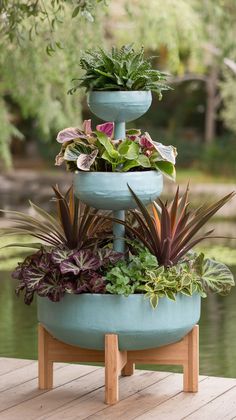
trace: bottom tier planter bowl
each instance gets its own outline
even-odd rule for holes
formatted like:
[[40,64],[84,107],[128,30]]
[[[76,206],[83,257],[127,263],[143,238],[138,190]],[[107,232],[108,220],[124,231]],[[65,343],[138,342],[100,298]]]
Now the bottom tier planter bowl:
[[103,350],[105,334],[110,333],[119,334],[119,350],[138,350],[157,347],[179,341],[190,331],[200,318],[200,294],[195,294],[191,297],[181,294],[177,294],[175,302],[166,298],[161,298],[157,308],[153,309],[150,304],[149,300],[144,298],[142,294],[131,295],[127,297],[107,294],[90,294],[72,295],[66,294],[60,302],[53,303],[47,298],[38,297],[38,320],[55,338],[65,343],[85,348]]
[[95,208],[109,210],[124,210],[136,207],[136,204],[128,188],[128,184],[143,203],[147,204],[159,197],[163,189],[163,177],[160,171],[152,170],[151,171],[131,172],[127,173],[107,172],[80,172],[76,174],[75,173],[74,182],[75,193],[81,201]]

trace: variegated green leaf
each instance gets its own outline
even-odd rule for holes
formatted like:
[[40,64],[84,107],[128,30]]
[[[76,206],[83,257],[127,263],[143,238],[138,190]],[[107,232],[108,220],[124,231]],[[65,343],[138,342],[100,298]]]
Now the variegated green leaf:
[[224,295],[227,295],[230,291],[232,286],[236,285],[235,284],[233,275],[229,268],[224,264],[211,259],[206,258],[204,261],[202,269],[202,280],[205,286],[214,292]]

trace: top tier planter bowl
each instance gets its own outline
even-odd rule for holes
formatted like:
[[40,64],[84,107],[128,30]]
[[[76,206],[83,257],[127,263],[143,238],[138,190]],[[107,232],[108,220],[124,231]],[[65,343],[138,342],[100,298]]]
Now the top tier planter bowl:
[[152,96],[150,91],[108,91],[104,92],[100,91],[93,91],[88,96],[88,105],[94,115],[106,121],[115,121],[115,137],[116,139],[125,137],[125,122],[130,122],[140,117],[147,112],[151,105],[152,101]]

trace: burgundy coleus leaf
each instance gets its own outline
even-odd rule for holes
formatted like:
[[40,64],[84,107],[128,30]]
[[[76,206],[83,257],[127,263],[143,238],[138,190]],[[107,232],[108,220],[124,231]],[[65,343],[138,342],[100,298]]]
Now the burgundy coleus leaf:
[[106,122],[108,123],[104,123],[96,126],[96,130],[104,133],[109,137],[112,137],[114,129],[114,123],[112,122]]
[[85,154],[81,153],[79,157],[77,159],[77,165],[78,169],[85,171],[89,171],[96,158],[98,153],[98,149],[89,154]]
[[65,293],[65,288],[62,282],[59,281],[58,274],[54,274],[52,273],[45,281],[40,284],[38,289],[37,292],[39,296],[44,297],[48,297],[51,301],[56,302],[58,302],[62,298]]
[[67,293],[71,294],[76,293],[77,285],[77,281],[67,280],[69,279],[64,279],[63,282],[66,293]]
[[84,120],[83,125],[83,131],[87,136],[87,134],[91,134],[92,132],[91,119],[87,120]]
[[88,283],[84,282],[79,282],[81,283],[78,283],[76,290],[74,292],[75,294],[79,294],[89,292]]
[[133,135],[128,136],[127,137],[130,141],[134,141],[134,142],[140,139],[138,138],[140,137]]
[[89,250],[82,250],[77,253],[73,255],[73,259],[75,262],[78,269],[82,271],[91,270],[96,270],[101,266],[101,262],[99,258]]
[[51,259],[51,254],[46,252],[42,254],[38,262],[34,264],[36,265],[36,267],[40,268],[42,271],[47,272],[49,269],[50,271]]
[[60,264],[60,271],[62,274],[71,273],[74,275],[78,275],[80,273],[81,269],[72,261],[68,259],[69,260],[64,261],[61,263]]
[[29,290],[33,290],[37,289],[38,286],[45,276],[45,272],[39,268],[35,267],[28,267],[24,269],[23,274],[23,278],[25,282],[28,291]]
[[124,256],[124,254],[119,252],[113,251],[114,250],[107,248],[102,249],[98,250],[98,257],[100,258],[101,264],[102,266],[106,266],[111,263],[111,264],[115,264],[117,261],[121,260]]
[[105,293],[106,288],[105,285],[105,281],[103,277],[99,274],[94,272],[93,274],[92,272],[90,277],[89,284],[89,291],[92,293]]
[[102,275],[94,271],[90,270],[84,272],[80,277],[77,288],[76,293],[82,293],[86,292],[93,293],[105,293],[106,289],[105,280]]
[[78,128],[74,127],[69,127],[64,129],[59,132],[56,139],[59,143],[63,143],[67,142],[72,141],[78,138],[86,138],[86,136],[84,132]]
[[51,259],[53,263],[58,264],[62,263],[63,261],[68,260],[71,255],[73,255],[74,251],[66,249],[61,249],[57,248],[53,250],[51,254]]
[[154,143],[149,134],[149,133],[146,132],[145,134],[140,137],[139,143],[141,147],[148,149],[153,149],[154,147]]

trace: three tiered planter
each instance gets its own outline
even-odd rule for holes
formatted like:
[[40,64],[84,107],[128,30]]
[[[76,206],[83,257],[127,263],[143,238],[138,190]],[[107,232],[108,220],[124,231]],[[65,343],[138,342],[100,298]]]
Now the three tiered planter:
[[[127,297],[107,294],[84,294],[78,295],[66,295],[60,302],[54,303],[44,298],[38,298],[38,318],[41,325],[39,332],[39,366],[40,388],[52,387],[52,361],[58,361],[105,362],[106,374],[106,403],[113,404],[118,401],[118,376],[121,370],[123,375],[133,374],[133,363],[137,362],[144,363],[179,364],[184,366],[184,391],[197,391],[198,365],[198,331],[196,325],[200,316],[200,296],[196,294],[190,297],[178,294],[175,302],[162,297],[157,309],[153,309],[142,294],[134,294]],[[163,187],[163,178],[161,172],[150,170],[139,172],[118,173],[102,172],[80,172],[74,175],[75,194],[85,203],[99,209],[112,210],[115,218],[125,220],[125,210],[136,207],[128,186],[129,185],[140,199],[147,205],[161,194]],[[89,107],[94,114],[103,120],[115,122],[115,139],[125,139],[125,123],[143,115],[151,105],[151,91],[133,91],[103,92],[90,92],[88,99]],[[123,225],[114,223],[113,228],[114,242],[113,249],[123,253],[125,246]]]

